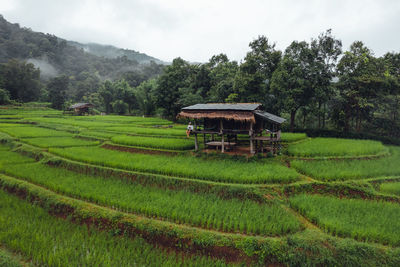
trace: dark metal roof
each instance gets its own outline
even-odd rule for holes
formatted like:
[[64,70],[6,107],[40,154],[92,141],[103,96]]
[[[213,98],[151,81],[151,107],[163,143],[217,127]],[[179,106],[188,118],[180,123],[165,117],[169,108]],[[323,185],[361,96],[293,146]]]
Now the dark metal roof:
[[217,103],[215,104],[197,104],[190,106],[182,108],[182,110],[188,111],[193,110],[228,110],[247,111],[253,111],[257,109],[257,108],[261,106],[261,104],[257,103],[245,103],[231,104]]
[[93,107],[94,105],[90,103],[77,103],[70,106],[71,109],[79,108],[88,107]]
[[271,122],[281,124],[287,120],[285,119],[270,113],[263,111],[255,111],[254,114],[262,118]]

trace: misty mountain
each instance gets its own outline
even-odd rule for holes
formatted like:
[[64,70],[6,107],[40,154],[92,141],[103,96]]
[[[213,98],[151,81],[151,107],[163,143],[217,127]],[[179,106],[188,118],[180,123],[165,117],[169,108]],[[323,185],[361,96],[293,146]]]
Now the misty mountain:
[[41,78],[45,80],[60,75],[66,75],[72,78],[72,80],[78,80],[82,77],[97,77],[96,79],[102,80],[109,79],[114,80],[124,78],[133,86],[137,86],[141,82],[160,74],[163,68],[162,61],[144,54],[131,50],[121,49],[111,46],[95,44],[81,44],[76,42],[68,41],[51,34],[45,34],[40,32],[36,32],[29,28],[22,27],[17,23],[10,23],[0,15],[0,63],[5,63],[12,59],[29,62],[40,68],[41,74]]
[[153,57],[149,56],[146,54],[138,52],[133,50],[117,48],[117,47],[110,45],[105,45],[94,43],[83,44],[78,42],[72,41],[67,41],[67,43],[80,49],[82,49],[86,52],[97,56],[102,57],[113,59],[120,57],[126,57],[127,59],[136,61],[140,63],[149,63],[152,61],[158,64],[165,64],[165,62]]

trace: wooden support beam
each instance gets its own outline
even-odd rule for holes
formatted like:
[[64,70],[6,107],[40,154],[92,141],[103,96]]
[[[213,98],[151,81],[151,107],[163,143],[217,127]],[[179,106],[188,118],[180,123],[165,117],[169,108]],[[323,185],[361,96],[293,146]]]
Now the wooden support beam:
[[221,141],[221,152],[224,153],[224,134],[222,134]]
[[221,152],[224,153],[224,141],[223,126],[223,121],[224,120],[220,119],[220,134],[222,135],[221,138]]
[[254,137],[253,128],[253,122],[251,122],[250,125],[249,136],[251,137],[249,138],[250,144],[250,153],[252,154],[256,153],[254,152],[253,135]]
[[198,151],[198,144],[197,133],[195,133],[195,151]]

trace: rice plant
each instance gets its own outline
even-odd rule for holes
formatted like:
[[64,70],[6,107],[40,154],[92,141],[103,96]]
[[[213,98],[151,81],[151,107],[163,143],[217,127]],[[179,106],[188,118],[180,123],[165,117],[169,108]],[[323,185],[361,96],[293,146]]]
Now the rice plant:
[[286,142],[293,142],[305,139],[307,138],[307,135],[304,133],[295,133],[283,132],[281,135],[281,141]]
[[54,191],[87,200],[103,205],[115,207],[128,211],[152,217],[156,217],[180,223],[184,223],[196,226],[224,231],[266,235],[278,235],[298,231],[302,226],[293,216],[276,204],[262,204],[248,200],[239,200],[235,199],[227,200],[222,199],[213,194],[197,194],[184,191],[169,190],[164,188],[143,186],[139,184],[129,183],[122,180],[97,177],[79,174],[63,169],[52,167],[38,163],[15,166],[11,165],[3,168],[3,171],[9,175],[22,178],[34,183],[39,184]]
[[291,145],[289,145],[288,150],[289,155],[306,157],[325,156],[360,156],[375,155],[384,152],[385,148],[381,142],[369,140],[355,140],[351,139],[329,138],[313,138],[303,142]]
[[23,267],[23,266],[13,254],[12,254],[0,247],[0,266],[7,267]]
[[97,147],[72,147],[70,148],[50,148],[49,151],[60,156],[75,160],[111,167],[137,171],[162,174],[167,175],[217,181],[221,182],[242,183],[269,183],[290,182],[298,180],[301,176],[294,170],[286,167],[275,161],[244,162],[227,159],[215,160],[206,160],[194,157],[182,156],[152,155],[138,154],[108,150]]
[[334,197],[317,195],[308,195],[302,194],[290,198],[290,204],[308,218],[326,231],[335,235],[354,238],[358,240],[383,243],[397,246],[400,245],[400,206],[396,203],[355,199],[339,199]]
[[84,136],[98,138],[110,139],[112,137],[118,135],[118,133],[113,133],[100,131],[90,130],[81,130],[78,135],[80,136]]
[[291,161],[291,166],[303,173],[317,179],[326,181],[333,180],[338,180],[359,179],[375,177],[392,176],[400,176],[400,147],[389,147],[390,156],[384,157],[378,159],[360,160],[312,160],[308,161],[302,160],[295,160]]
[[391,194],[400,196],[400,182],[390,182],[386,183],[382,183],[380,186],[380,191],[382,192]]
[[116,236],[112,233],[102,232],[84,225],[77,225],[65,220],[53,217],[40,207],[29,204],[0,190],[0,243],[11,250],[19,252],[26,257],[31,259],[32,265],[43,266],[199,266],[227,266],[223,261],[199,256],[187,257],[152,246],[139,237],[133,239],[122,236]]
[[26,157],[14,152],[9,151],[9,148],[4,146],[0,146],[0,170],[2,166],[12,166],[16,164],[24,163],[29,162],[33,162],[36,161],[32,158]]
[[194,149],[194,140],[187,139],[167,138],[150,137],[142,136],[136,136],[118,135],[120,136],[115,136],[111,138],[112,142],[119,144],[133,146],[142,147],[146,147],[162,149],[179,150],[187,150]]
[[113,131],[114,132],[130,134],[143,135],[165,136],[169,136],[184,137],[186,136],[185,130],[180,129],[168,128],[143,127],[127,126],[123,127],[119,126],[111,126],[113,127],[108,127],[103,130],[109,131]]
[[40,147],[44,148],[55,147],[65,147],[84,146],[89,146],[98,145],[100,141],[90,141],[82,139],[70,137],[45,137],[43,138],[37,137],[35,138],[29,138],[23,139],[23,143],[24,142],[31,145]]
[[39,127],[29,126],[20,126],[16,127],[8,127],[0,128],[0,131],[4,132],[12,136],[19,138],[39,137],[43,137],[68,136],[72,136],[72,134],[67,132],[53,130]]

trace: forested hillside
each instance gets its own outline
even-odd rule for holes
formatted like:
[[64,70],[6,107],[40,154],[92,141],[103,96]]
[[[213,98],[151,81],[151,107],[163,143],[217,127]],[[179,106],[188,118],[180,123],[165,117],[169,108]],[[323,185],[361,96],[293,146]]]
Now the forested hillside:
[[[399,117],[400,101],[400,54],[397,50],[378,57],[361,41],[354,41],[347,51],[329,29],[308,41],[294,41],[282,52],[266,36],[260,36],[249,43],[250,50],[241,62],[231,61],[225,54],[213,55],[207,63],[192,64],[180,58],[175,58],[170,65],[164,66],[156,63],[140,64],[131,57],[136,53],[116,48],[107,51],[106,46],[93,45],[79,49],[65,41],[52,35],[39,33],[9,23],[0,18],[0,59],[2,63],[0,70],[0,103],[7,103],[9,99],[22,102],[35,101],[50,101],[53,108],[61,109],[69,106],[71,102],[83,101],[93,103],[97,110],[109,113],[145,115],[159,115],[173,120],[182,107],[197,103],[224,102],[259,102],[269,111],[287,118],[289,130],[306,129],[309,134],[337,136],[343,132],[354,133],[361,138],[362,134],[395,137],[399,137],[400,129]],[[83,50],[90,50],[102,57],[87,53]]]
[[[105,80],[119,80],[124,78],[134,87],[143,81],[160,74],[163,67],[150,60],[161,61],[135,51],[123,50],[129,57],[123,55],[119,57],[103,57],[88,53],[82,48],[78,48],[67,41],[50,34],[35,32],[28,28],[22,28],[17,24],[13,24],[7,21],[0,15],[0,63],[2,63],[2,76],[0,87],[9,89],[12,99],[23,101],[46,100],[48,92],[47,87],[49,80],[64,75],[68,77],[68,86],[66,93],[69,99],[76,101],[81,100],[83,96],[97,91],[101,83]],[[19,75],[19,79],[11,79]]]

